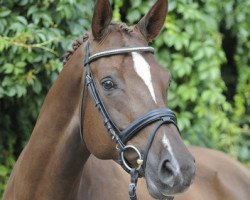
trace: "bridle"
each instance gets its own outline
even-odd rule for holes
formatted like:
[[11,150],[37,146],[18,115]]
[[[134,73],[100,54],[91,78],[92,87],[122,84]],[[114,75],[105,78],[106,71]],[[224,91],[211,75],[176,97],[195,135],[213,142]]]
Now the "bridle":
[[[85,58],[84,62],[85,74],[84,73],[85,78],[83,84],[83,88],[80,107],[80,133],[82,141],[84,142],[83,137],[82,125],[83,121],[83,106],[86,89],[87,87],[93,101],[101,116],[105,127],[106,127],[107,132],[116,143],[116,147],[118,151],[119,157],[118,162],[123,168],[127,172],[131,175],[131,182],[129,185],[129,194],[131,200],[136,200],[136,186],[138,177],[141,176],[145,172],[147,157],[149,151],[155,136],[159,128],[164,124],[171,124],[175,125],[178,130],[177,121],[175,114],[170,109],[166,108],[155,109],[147,113],[131,123],[127,128],[123,130],[119,130],[115,124],[111,119],[108,112],[105,107],[96,88],[90,66],[90,63],[100,58],[105,57],[116,55],[129,53],[134,52],[145,52],[154,53],[154,47],[134,47],[122,48],[111,50],[104,51],[97,53],[93,55],[90,55],[90,45],[88,41],[85,49]],[[144,150],[142,154],[135,146],[131,145],[126,145],[126,143],[143,129],[149,125],[154,124],[152,123],[156,123],[156,125],[150,136]],[[138,168],[131,168],[124,157],[124,152],[129,149],[135,151],[138,155],[138,161],[137,159]]]

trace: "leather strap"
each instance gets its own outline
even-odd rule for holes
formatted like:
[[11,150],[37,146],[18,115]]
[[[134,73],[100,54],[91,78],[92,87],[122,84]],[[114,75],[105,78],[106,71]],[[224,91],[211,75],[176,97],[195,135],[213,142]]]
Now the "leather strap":
[[134,135],[147,126],[157,121],[161,121],[164,118],[168,118],[169,123],[173,123],[177,128],[177,122],[175,114],[170,109],[166,108],[159,108],[161,109],[156,109],[149,112],[144,115],[138,119],[132,122],[126,129],[121,132],[120,137],[122,141],[122,142],[126,144],[128,140],[130,140]]
[[103,51],[92,55],[87,58],[89,59],[85,60],[85,65],[92,62],[93,61],[99,59],[99,58],[104,57],[115,55],[123,54],[133,52],[149,52],[154,53],[154,48],[152,47],[129,47],[125,48],[122,48],[110,50]]
[[138,178],[138,171],[136,169],[132,169],[130,173],[131,177],[131,183],[129,184],[129,188],[128,188],[130,200],[137,200],[136,189]]

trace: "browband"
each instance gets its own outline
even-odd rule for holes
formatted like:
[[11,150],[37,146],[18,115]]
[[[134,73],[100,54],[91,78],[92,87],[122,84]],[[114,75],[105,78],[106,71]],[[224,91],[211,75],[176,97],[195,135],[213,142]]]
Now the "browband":
[[110,50],[106,50],[106,51],[99,52],[90,56],[89,57],[87,62],[85,62],[85,65],[90,63],[95,60],[99,58],[109,56],[121,54],[133,52],[149,52],[154,53],[155,51],[153,47],[125,47],[127,48],[122,48]]

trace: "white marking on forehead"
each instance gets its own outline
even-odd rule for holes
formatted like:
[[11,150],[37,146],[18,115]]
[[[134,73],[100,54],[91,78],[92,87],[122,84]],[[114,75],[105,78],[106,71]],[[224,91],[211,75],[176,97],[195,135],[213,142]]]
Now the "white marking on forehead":
[[168,149],[169,152],[172,158],[172,162],[174,166],[175,167],[177,172],[181,171],[180,170],[179,164],[175,156],[171,146],[170,143],[169,139],[167,138],[166,134],[164,134],[162,140],[163,146]]
[[138,53],[134,52],[132,52],[132,56],[134,63],[134,68],[136,72],[142,79],[148,88],[152,97],[156,104],[156,99],[151,76],[150,67],[146,60]]

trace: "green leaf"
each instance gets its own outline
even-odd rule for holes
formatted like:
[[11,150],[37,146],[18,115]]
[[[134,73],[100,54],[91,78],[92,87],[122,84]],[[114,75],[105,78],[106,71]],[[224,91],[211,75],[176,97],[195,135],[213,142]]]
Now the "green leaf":
[[0,17],[2,17],[2,18],[7,16],[12,12],[9,10],[0,10]]
[[13,88],[11,88],[6,92],[7,96],[12,97],[16,95],[16,89],[12,87]]
[[9,74],[13,73],[14,69],[14,65],[10,63],[7,63],[3,65],[3,69],[5,73],[5,74]]
[[9,76],[5,76],[2,82],[2,85],[3,87],[10,86],[13,82]]
[[33,89],[35,93],[39,94],[40,93],[42,89],[42,85],[41,85],[40,81],[36,80],[32,86]]
[[127,20],[131,23],[135,22],[135,21],[139,20],[139,19],[141,15],[139,11],[137,10],[132,10],[127,16]]
[[6,166],[0,165],[0,176],[5,177],[8,173],[8,168],[4,167]]
[[28,23],[25,17],[21,16],[18,16],[16,17],[18,21],[22,23],[23,25],[27,25]]
[[25,86],[21,85],[16,85],[16,93],[18,98],[20,98],[20,97],[25,95],[27,91]]
[[31,6],[28,10],[27,15],[28,17],[38,11],[38,7],[35,5]]

